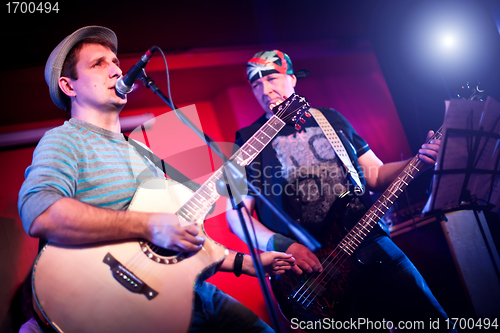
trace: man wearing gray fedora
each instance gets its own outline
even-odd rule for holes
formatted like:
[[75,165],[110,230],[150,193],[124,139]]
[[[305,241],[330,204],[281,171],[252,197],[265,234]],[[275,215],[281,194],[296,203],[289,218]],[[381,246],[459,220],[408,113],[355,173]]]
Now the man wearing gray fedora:
[[[136,189],[142,181],[155,177],[163,177],[163,173],[144,157],[129,143],[121,132],[119,117],[120,112],[127,102],[127,97],[118,95],[115,90],[115,84],[122,75],[117,56],[117,37],[111,29],[97,26],[89,26],[80,29],[65,38],[51,53],[46,64],[45,77],[51,98],[55,105],[71,114],[71,119],[61,126],[47,132],[40,141],[34,153],[32,165],[27,168],[25,181],[20,191],[18,207],[24,228],[30,236],[65,246],[75,246],[131,239],[142,239],[165,249],[182,253],[195,253],[204,247],[205,240],[196,224],[181,226],[176,214],[167,213],[150,213],[127,210]],[[247,332],[267,332],[272,330],[253,312],[209,283],[198,282],[193,293],[184,297],[194,299],[194,310],[191,320],[190,331]],[[229,251],[219,264],[221,270],[256,275],[251,257]],[[291,267],[294,260],[290,255],[271,251],[262,254],[261,260],[268,275],[280,274]],[[40,331],[33,319],[20,330],[26,332]],[[51,330],[51,325],[45,325],[42,330]],[[169,332],[169,322],[163,329]]]

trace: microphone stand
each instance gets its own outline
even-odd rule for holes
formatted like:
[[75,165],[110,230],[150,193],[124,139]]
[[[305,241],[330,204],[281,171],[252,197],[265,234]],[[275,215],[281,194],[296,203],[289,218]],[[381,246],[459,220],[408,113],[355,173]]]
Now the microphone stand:
[[[259,196],[259,197],[290,229],[299,240],[313,252],[319,248],[320,244],[305,231],[301,226],[287,218],[279,211],[266,199],[259,192],[241,173],[232,163],[228,163],[228,159],[220,149],[216,142],[212,139],[200,129],[174,105],[168,99],[150,77],[143,71],[139,78],[146,87],[150,89],[166,103],[174,112],[181,122],[193,130],[222,160],[224,164],[223,175],[233,209],[237,210],[242,227],[257,274],[267,307],[274,326],[280,332],[284,332],[281,323],[277,318],[276,312],[273,304],[269,288],[265,280],[265,276],[259,256],[254,246],[243,215],[241,210],[244,206],[241,200],[241,194],[237,189],[236,183],[234,177],[244,179],[250,189]],[[229,177],[226,170],[229,170]]]

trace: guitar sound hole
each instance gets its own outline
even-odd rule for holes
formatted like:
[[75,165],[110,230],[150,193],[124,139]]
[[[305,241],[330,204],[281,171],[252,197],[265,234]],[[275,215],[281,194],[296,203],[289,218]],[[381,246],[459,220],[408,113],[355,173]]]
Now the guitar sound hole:
[[147,241],[143,240],[138,240],[141,247],[142,252],[151,260],[157,263],[162,264],[175,264],[181,261],[190,256],[190,253],[184,253],[166,249],[155,245]]
[[169,257],[174,256],[181,254],[180,252],[166,249],[155,245],[149,242],[147,244],[151,250],[152,251],[159,256]]

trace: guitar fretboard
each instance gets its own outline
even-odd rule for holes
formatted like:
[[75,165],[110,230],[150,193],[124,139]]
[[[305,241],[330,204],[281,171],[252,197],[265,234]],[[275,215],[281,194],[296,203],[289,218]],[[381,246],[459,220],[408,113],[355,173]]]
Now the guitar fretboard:
[[[419,158],[417,153],[398,176],[359,221],[342,240],[337,246],[350,256],[353,253],[373,228],[390,208],[404,190],[414,178],[419,171],[420,171],[424,164]],[[429,140],[441,139],[441,127]]]
[[[177,215],[190,222],[195,222],[203,219],[220,196],[216,188],[216,182],[223,177],[223,166],[216,171],[192,196],[177,212]],[[235,163],[242,167],[246,166],[253,161],[256,157],[285,125],[285,122],[276,116],[272,116],[238,151],[231,156],[228,163]]]

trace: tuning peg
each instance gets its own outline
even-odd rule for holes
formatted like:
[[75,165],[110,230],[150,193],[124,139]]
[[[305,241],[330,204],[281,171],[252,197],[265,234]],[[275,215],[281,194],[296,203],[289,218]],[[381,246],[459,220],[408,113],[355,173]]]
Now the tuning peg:
[[270,110],[273,110],[276,105],[274,104],[270,104],[269,107]]
[[300,122],[304,124],[306,122],[305,119],[301,118],[300,119],[299,118]]
[[310,116],[312,115],[308,112],[305,112],[304,115],[308,118],[312,117]]
[[296,130],[300,130],[301,128],[302,127],[298,124],[295,124],[295,128]]

